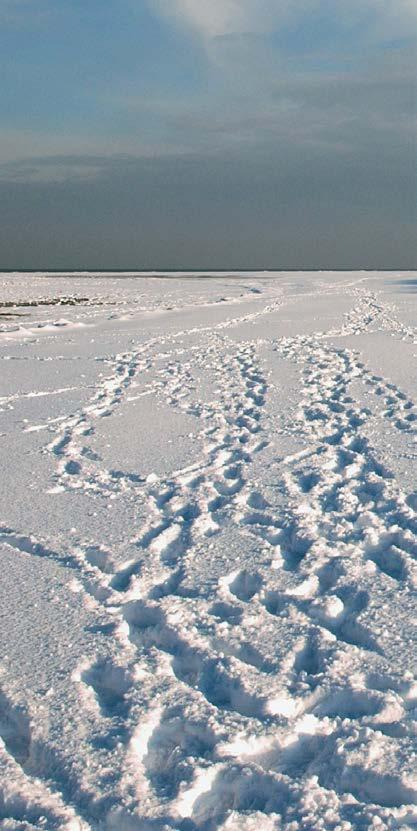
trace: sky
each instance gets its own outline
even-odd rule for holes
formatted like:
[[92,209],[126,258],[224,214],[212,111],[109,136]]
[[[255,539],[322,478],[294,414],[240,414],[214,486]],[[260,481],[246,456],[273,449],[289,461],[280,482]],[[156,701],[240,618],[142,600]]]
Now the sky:
[[417,0],[87,0],[0,0],[0,269],[158,269],[417,268],[416,224],[417,220]]

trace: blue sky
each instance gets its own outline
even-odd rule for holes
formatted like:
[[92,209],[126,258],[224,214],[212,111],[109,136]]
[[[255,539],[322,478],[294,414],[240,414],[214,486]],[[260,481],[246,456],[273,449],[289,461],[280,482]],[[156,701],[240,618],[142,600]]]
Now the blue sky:
[[[416,193],[415,97],[417,13],[416,0],[332,0],[290,0],[279,3],[268,0],[142,0],[0,0],[0,59],[3,82],[0,89],[0,187],[3,191],[1,255],[3,267],[19,265],[24,240],[25,266],[100,266],[110,255],[109,267],[157,267],[242,266],[357,265],[351,250],[367,222],[369,245],[359,244],[361,263],[412,265],[415,258],[413,197]],[[74,224],[74,205],[83,201],[87,211],[82,228]],[[51,204],[59,205],[60,223],[51,218]],[[125,219],[124,228],[113,216],[114,205]],[[33,199],[37,206],[36,217],[27,217]],[[392,247],[386,243],[391,228]],[[75,241],[72,253],[67,239]]]

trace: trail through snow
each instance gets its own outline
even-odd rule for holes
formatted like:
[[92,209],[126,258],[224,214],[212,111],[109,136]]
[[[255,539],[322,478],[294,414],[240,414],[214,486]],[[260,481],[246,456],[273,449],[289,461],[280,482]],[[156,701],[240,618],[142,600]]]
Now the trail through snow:
[[[415,386],[417,349],[416,296],[410,274],[353,273],[263,274],[210,276],[2,275],[3,303],[16,302],[24,317],[0,320],[0,404],[3,480],[0,508],[0,545],[3,565],[0,688],[0,827],[6,831],[170,831],[354,831],[417,828],[417,392]],[[60,296],[66,299],[65,325],[54,317]]]

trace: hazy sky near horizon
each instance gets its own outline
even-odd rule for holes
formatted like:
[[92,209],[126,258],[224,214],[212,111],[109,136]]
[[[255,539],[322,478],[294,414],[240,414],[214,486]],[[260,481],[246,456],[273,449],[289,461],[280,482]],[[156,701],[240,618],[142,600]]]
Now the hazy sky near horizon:
[[118,0],[0,0],[0,61],[3,81],[0,91],[0,268],[379,268],[416,268],[417,143],[416,138],[417,0]]

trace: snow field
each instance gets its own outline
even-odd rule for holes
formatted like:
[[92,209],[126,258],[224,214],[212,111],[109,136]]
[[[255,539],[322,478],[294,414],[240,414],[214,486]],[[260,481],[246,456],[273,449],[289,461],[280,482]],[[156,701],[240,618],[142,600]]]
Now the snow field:
[[[70,325],[56,333],[48,318],[37,332],[28,318],[18,339],[6,323],[0,345],[2,367],[14,367],[1,402],[5,470],[29,454],[35,479],[2,496],[0,540],[17,594],[5,591],[4,659],[0,681],[0,824],[6,829],[233,831],[407,829],[417,826],[417,662],[415,604],[417,573],[417,483],[413,478],[417,430],[417,403],[410,393],[415,375],[417,332],[409,323],[413,295],[401,293],[401,276],[376,274],[234,275],[205,281],[94,278],[94,292],[101,304],[83,309],[83,326],[74,327],[80,307],[70,308]],[[150,401],[173,416],[165,431],[175,445],[187,439],[187,459],[178,467],[178,451],[170,456],[165,437],[154,437],[154,465],[136,440]],[[407,388],[374,370],[373,337],[379,346],[378,360],[407,344],[410,351]],[[37,388],[38,360],[61,362],[67,364],[60,388]],[[68,410],[64,394],[78,385],[77,355],[93,366],[78,402]],[[44,645],[31,675],[35,637],[33,622],[22,634],[6,623],[26,616],[38,624]],[[128,435],[126,458],[112,462],[119,433]],[[73,644],[54,654],[55,645],[72,626]],[[53,392],[64,404],[59,417],[47,410]],[[398,476],[398,455],[406,453],[411,475]],[[79,292],[88,298],[90,277],[77,276]],[[31,420],[35,400],[42,396],[43,419]],[[37,275],[24,289],[38,295],[43,278]],[[44,278],[46,292],[55,297],[58,278]],[[67,297],[73,292],[70,275],[58,279]],[[390,438],[385,447],[371,438],[381,430]],[[152,436],[155,424],[148,419],[139,434]],[[5,278],[9,297],[17,277]]]

